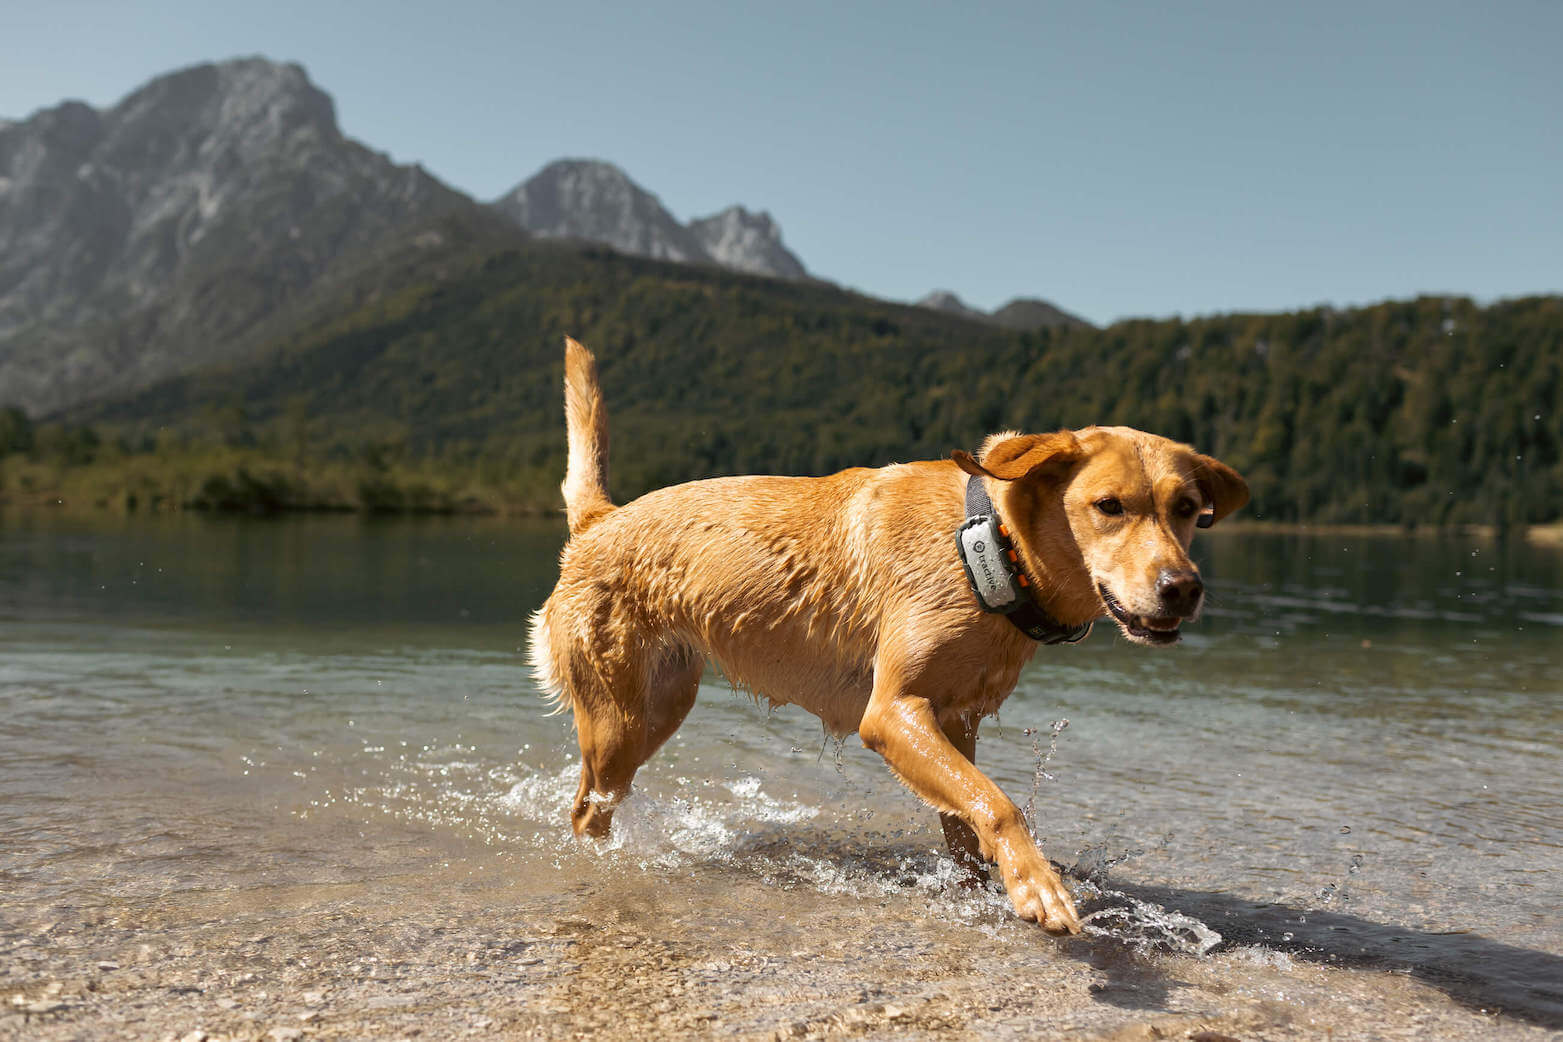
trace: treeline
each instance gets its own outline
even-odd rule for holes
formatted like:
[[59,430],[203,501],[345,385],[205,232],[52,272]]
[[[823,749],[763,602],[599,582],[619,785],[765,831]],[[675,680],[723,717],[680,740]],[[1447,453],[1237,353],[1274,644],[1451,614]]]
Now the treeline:
[[1282,521],[1509,526],[1563,520],[1563,297],[1526,298],[1480,307],[1463,298],[1425,298],[1354,309],[1121,322],[1103,330],[1054,328],[1020,334],[816,285],[785,283],[550,244],[493,253],[445,280],[411,287],[292,334],[246,366],[202,372],[1,438],[0,497],[36,496],[51,481],[80,501],[222,509],[543,510],[556,506],[564,455],[560,393],[562,335],[572,333],[597,350],[609,404],[613,491],[622,501],[657,485],[730,472],[824,473],[847,466],[942,456],[995,430],[1124,423],[1188,441],[1242,469],[1254,488],[1253,517]]
[[1037,379],[1050,368],[1080,366],[1059,416],[1066,426],[1104,415],[1196,443],[1230,461],[1247,475],[1254,493],[1253,512],[1269,519],[1316,522],[1521,525],[1563,519],[1563,298],[1545,297],[1505,301],[1481,309],[1467,299],[1427,298],[1348,310],[1322,308],[1280,315],[1224,316],[1188,321],[1129,322],[1057,345],[1030,371]]
[[233,409],[215,413],[207,436],[169,435],[158,439],[104,438],[93,426],[50,423],[34,426],[19,409],[0,410],[0,505],[91,506],[133,511],[202,510],[217,512],[276,513],[306,511],[346,511],[370,513],[537,513],[547,508],[546,481],[520,486],[504,460],[407,456],[404,444],[390,440],[315,446],[253,428]]

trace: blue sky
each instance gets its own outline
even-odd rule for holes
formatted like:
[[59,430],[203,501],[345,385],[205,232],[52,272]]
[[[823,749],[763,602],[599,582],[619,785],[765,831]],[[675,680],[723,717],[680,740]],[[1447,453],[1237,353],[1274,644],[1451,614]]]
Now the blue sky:
[[371,3],[352,0],[252,3],[2,2],[0,115],[17,118],[71,96],[107,106],[153,75],[187,64],[250,53],[300,62],[335,100],[344,132],[488,200],[560,155],[613,160],[684,220],[736,202],[772,211],[791,246],[815,274],[879,296],[907,300],[941,287],[989,309],[1016,295],[1038,295],[1092,319],[1359,303],[1427,291],[1494,297],[1563,289],[1563,3],[1540,0],[1499,3],[1137,3],[974,5],[899,3]]

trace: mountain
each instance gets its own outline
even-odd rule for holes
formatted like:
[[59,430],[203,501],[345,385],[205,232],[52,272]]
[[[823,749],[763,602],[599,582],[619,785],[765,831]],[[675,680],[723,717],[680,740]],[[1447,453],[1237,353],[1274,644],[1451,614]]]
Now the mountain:
[[[530,235],[605,244],[624,254],[786,280],[795,287],[813,282],[769,213],[735,206],[683,224],[619,168],[596,160],[561,160],[550,164],[490,206],[474,201],[414,165],[402,165],[342,135],[331,99],[296,65],[246,58],[181,69],[153,80],[106,109],[71,100],[18,121],[0,120],[0,408],[15,405],[34,416],[62,413],[93,401],[115,399],[187,372],[230,365],[296,340],[300,332],[405,297],[404,291],[464,277],[497,252],[520,249]],[[992,317],[960,306],[953,313],[999,325],[1028,328],[1068,316],[1041,302],[1016,302]]]
[[72,101],[0,127],[0,401],[41,413],[80,399],[124,391],[244,350],[247,333],[310,288],[343,259],[374,247],[387,233],[472,203],[415,166],[400,166],[340,134],[331,98],[312,84],[301,67],[252,58],[195,66],[157,78],[107,110]]
[[955,293],[947,290],[935,290],[916,301],[915,305],[1010,329],[1023,331],[1054,327],[1092,328],[1090,323],[1047,302],[1036,298],[1015,298],[991,314],[966,305]]
[[991,320],[1000,326],[1018,330],[1027,330],[1059,326],[1090,327],[1090,323],[1043,300],[1035,298],[1015,298],[992,313]]
[[554,161],[492,203],[497,210],[534,235],[553,238],[573,238],[607,245],[627,254],[686,263],[712,264],[750,273],[781,278],[806,278],[804,266],[782,243],[780,229],[766,212],[755,214],[738,205],[684,226],[657,199],[612,163],[588,159],[563,159]]
[[987,313],[966,305],[954,292],[946,290],[935,290],[916,301],[914,305],[978,321],[989,321],[990,317]]
[[[563,335],[570,332],[598,349],[613,416],[615,491],[626,497],[658,484],[724,471],[822,472],[907,452],[906,403],[913,388],[967,380],[968,394],[942,398],[935,417],[918,412],[917,453],[941,454],[997,422],[996,405],[1029,351],[1017,335],[995,327],[979,329],[937,313],[865,297],[811,280],[760,279],[708,265],[688,266],[638,257],[598,245],[534,238],[471,249],[450,261],[450,275],[322,313],[249,358],[190,372],[127,395],[87,402],[38,427],[38,452],[52,452],[89,423],[105,443],[190,461],[188,491],[212,484],[214,504],[234,501],[221,488],[271,479],[272,464],[240,459],[246,474],[225,473],[210,452],[265,452],[285,440],[298,474],[280,500],[297,503],[305,487],[370,460],[375,470],[343,482],[346,497],[303,501],[342,506],[401,463],[428,469],[433,486],[450,485],[457,500],[478,466],[510,502],[545,510],[556,500],[563,449],[560,386]],[[142,487],[134,494],[142,504],[188,494]],[[990,359],[973,382],[962,365],[974,358]],[[755,416],[769,417],[776,429],[756,429]]]
[[686,263],[710,262],[710,257],[691,231],[678,222],[661,204],[657,197],[644,190],[615,165],[597,160],[563,159],[552,162],[491,205],[535,236],[573,238],[605,244],[628,254]]
[[736,205],[709,217],[692,220],[689,227],[708,255],[720,265],[739,271],[792,279],[806,278],[808,274],[801,262],[783,245],[780,229],[767,211],[755,213]]

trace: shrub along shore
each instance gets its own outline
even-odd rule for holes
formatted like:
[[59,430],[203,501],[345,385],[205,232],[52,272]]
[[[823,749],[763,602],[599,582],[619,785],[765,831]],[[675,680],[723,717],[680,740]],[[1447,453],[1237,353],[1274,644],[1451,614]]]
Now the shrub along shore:
[[[298,513],[353,513],[369,515],[469,515],[539,517],[563,513],[556,472],[535,468],[516,468],[501,461],[399,458],[381,446],[331,460],[294,456],[275,448],[192,448],[136,453],[112,446],[95,450],[90,459],[74,462],[19,451],[0,457],[0,510],[117,514],[191,512],[259,516]],[[1247,516],[1227,521],[1222,532],[1323,533],[1370,536],[1407,535],[1500,539],[1519,534],[1536,545],[1563,546],[1563,523],[1536,524],[1520,530],[1495,524],[1415,525],[1281,521]]]
[[191,510],[223,513],[352,512],[386,514],[542,514],[558,507],[557,477],[550,483],[537,474],[533,480],[507,479],[502,465],[434,459],[392,460],[372,451],[340,458],[306,459],[257,448],[224,447],[139,453],[110,448],[79,462],[15,452],[0,459],[0,506],[51,507],[73,511],[90,510],[167,512]]

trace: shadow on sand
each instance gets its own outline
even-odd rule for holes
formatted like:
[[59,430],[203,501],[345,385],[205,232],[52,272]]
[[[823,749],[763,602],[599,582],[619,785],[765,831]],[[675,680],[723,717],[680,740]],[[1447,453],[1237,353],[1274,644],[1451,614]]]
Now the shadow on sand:
[[[1514,1017],[1550,1028],[1563,1028],[1563,956],[1511,946],[1471,933],[1435,933],[1384,924],[1340,912],[1252,902],[1221,893],[1127,884],[1115,880],[1111,885],[1123,894],[1195,917],[1222,934],[1224,940],[1217,952],[1234,945],[1259,945],[1295,959],[1342,967],[1408,973],[1470,1008]],[[1135,1006],[1159,1001],[1154,994],[1135,995],[1148,985],[1142,978],[1119,985],[1110,981],[1098,998],[1119,1006]],[[1091,943],[1091,963],[1111,973],[1114,942],[1097,940]],[[1081,911],[1115,907],[1111,896],[1089,903]]]

